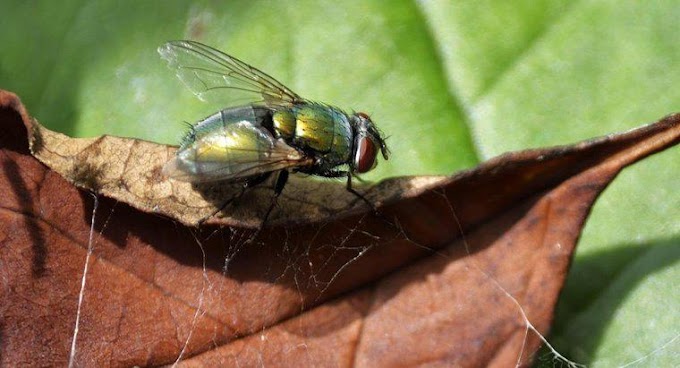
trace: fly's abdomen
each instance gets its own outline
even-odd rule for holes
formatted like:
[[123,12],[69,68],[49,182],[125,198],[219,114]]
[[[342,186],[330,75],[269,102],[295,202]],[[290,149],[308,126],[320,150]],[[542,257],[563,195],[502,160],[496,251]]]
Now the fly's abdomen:
[[245,105],[222,110],[205,118],[194,125],[189,133],[183,138],[180,150],[209,135],[227,126],[244,121],[255,126],[262,126],[266,120],[268,115],[272,111],[266,108],[257,106]]
[[164,166],[163,171],[165,175],[179,180],[191,182],[209,182],[244,178],[264,173],[307,164],[302,153],[273,136],[268,128],[271,111],[254,105],[223,110],[206,118],[194,126],[183,142],[174,158]]

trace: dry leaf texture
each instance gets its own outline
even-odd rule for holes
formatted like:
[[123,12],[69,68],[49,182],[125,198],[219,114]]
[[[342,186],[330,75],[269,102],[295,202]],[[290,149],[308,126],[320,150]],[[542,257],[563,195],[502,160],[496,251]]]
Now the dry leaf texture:
[[[387,367],[420,365],[473,367],[528,365],[541,342],[528,325],[545,334],[549,329],[556,300],[565,278],[574,248],[593,201],[622,168],[680,141],[680,114],[632,131],[569,146],[506,154],[465,172],[446,178],[396,178],[371,187],[369,197],[381,205],[379,216],[362,210],[360,206],[342,212],[354,199],[338,184],[294,180],[275,217],[277,223],[257,233],[247,227],[257,226],[258,200],[245,201],[219,221],[233,226],[190,227],[211,204],[192,188],[183,188],[159,179],[158,168],[172,153],[172,148],[133,140],[109,137],[78,141],[44,129],[29,117],[16,95],[0,92],[0,281],[0,366],[66,365],[71,359],[76,366],[151,366],[178,363],[188,366],[332,366]],[[71,184],[98,191],[97,207],[90,193]],[[296,204],[294,198],[299,195],[311,202]],[[41,162],[29,154],[29,143]],[[81,292],[85,264],[88,276]],[[269,195],[264,188],[254,198]]]

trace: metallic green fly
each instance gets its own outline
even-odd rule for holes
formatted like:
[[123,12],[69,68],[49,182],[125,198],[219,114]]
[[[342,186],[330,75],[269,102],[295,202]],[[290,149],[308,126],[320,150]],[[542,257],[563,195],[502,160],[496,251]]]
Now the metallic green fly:
[[367,114],[360,112],[350,114],[330,105],[310,101],[303,98],[267,74],[235,58],[203,44],[193,41],[170,41],[157,50],[176,72],[178,77],[201,99],[220,96],[222,92],[228,93],[231,100],[240,98],[245,104],[226,108],[196,123],[183,139],[175,157],[163,167],[163,174],[176,180],[197,183],[220,182],[243,182],[243,190],[263,182],[273,173],[278,173],[275,188],[275,198],[281,193],[287,181],[289,172],[297,172],[332,178],[347,177],[346,189],[367,202],[352,186],[352,177],[372,170],[376,166],[378,150],[386,160],[389,153],[383,137]]

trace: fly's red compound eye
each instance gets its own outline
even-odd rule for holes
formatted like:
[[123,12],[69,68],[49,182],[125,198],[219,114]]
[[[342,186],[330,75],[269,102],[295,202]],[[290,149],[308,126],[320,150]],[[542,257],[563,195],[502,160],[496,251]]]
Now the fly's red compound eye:
[[376,166],[376,158],[378,149],[374,143],[370,138],[365,137],[361,137],[358,141],[355,156],[355,169],[357,173],[364,173],[369,171]]

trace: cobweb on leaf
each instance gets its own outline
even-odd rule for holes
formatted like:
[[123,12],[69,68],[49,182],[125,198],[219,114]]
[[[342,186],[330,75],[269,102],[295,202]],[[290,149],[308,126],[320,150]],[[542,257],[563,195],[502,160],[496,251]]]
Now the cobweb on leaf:
[[[369,231],[365,225],[368,214],[358,217],[353,223],[345,224],[344,233],[331,237],[324,236],[326,228],[332,223],[328,222],[318,225],[314,235],[301,241],[292,235],[293,229],[284,228],[279,247],[271,250],[276,253],[265,262],[277,262],[266,265],[262,279],[269,280],[274,283],[292,281],[299,293],[299,313],[321,302],[324,295],[347,270],[367,253],[379,247],[388,245],[394,239],[386,239],[381,235]],[[246,230],[230,228],[217,228],[204,235],[202,229],[191,230],[191,234],[201,253],[202,281],[195,305],[195,310],[190,331],[184,340],[180,351],[173,365],[177,365],[189,356],[187,352],[192,340],[194,329],[209,310],[205,301],[207,297],[219,298],[224,291],[212,283],[203,241],[216,239],[223,244],[223,262],[221,270],[222,277],[230,277],[232,270],[231,264],[238,260],[239,256],[250,249],[265,246],[259,231]],[[464,260],[468,272],[481,273],[488,281],[505,298],[511,300],[524,324],[525,332],[525,343],[530,333],[535,334],[549,349],[554,364],[572,368],[584,366],[567,359],[551,346],[547,340],[531,323],[518,299],[488,272],[483,265],[476,263],[470,256]],[[88,268],[90,257],[95,251],[96,240],[94,234],[99,200],[94,196],[88,251],[83,270],[82,282],[70,356],[69,365],[74,366],[78,345],[77,336],[84,293],[88,291],[86,285]],[[452,259],[450,254],[441,250],[434,250],[409,238],[396,218],[392,220],[382,219],[397,230],[396,235],[420,250],[426,250],[428,254],[447,259]],[[465,232],[451,203],[444,192],[436,192],[449,206],[450,214],[457,225],[461,234]],[[359,247],[346,245],[355,237],[361,237],[364,241],[364,245]],[[473,254],[464,234],[461,238],[467,256]],[[266,343],[266,330],[269,326],[262,325],[260,335],[262,344]],[[109,214],[99,233],[101,237],[114,211],[115,207]],[[517,366],[521,366],[525,358],[524,347],[517,358]],[[288,349],[308,349],[307,344],[296,344]],[[315,258],[312,254],[320,250],[326,257],[322,259]],[[310,294],[309,290],[315,290],[316,297],[310,300],[304,296]],[[338,266],[337,259],[345,260]]]

